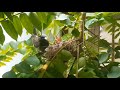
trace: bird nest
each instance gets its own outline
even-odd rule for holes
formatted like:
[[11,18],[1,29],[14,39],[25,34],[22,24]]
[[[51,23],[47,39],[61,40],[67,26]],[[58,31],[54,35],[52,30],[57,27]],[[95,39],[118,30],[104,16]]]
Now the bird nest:
[[69,51],[75,58],[77,54],[77,46],[79,46],[80,45],[78,41],[80,41],[78,39],[76,40],[70,40],[63,42],[58,43],[53,45],[48,46],[45,50],[46,52],[45,51],[44,56],[49,60],[50,60],[56,56],[56,54],[57,54],[62,50],[64,50],[62,49]]

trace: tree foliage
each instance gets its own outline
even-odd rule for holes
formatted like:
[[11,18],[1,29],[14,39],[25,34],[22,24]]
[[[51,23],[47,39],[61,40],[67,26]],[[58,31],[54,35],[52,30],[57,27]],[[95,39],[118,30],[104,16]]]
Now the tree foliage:
[[[0,29],[0,66],[4,66],[6,62],[10,62],[14,56],[18,53],[23,54],[23,57],[20,63],[13,66],[11,70],[3,74],[2,78],[118,78],[120,77],[119,62],[116,62],[112,61],[113,53],[114,51],[115,53],[115,58],[120,58],[119,54],[120,54],[119,42],[118,40],[118,45],[114,47],[109,42],[104,39],[96,39],[96,37],[101,37],[89,34],[91,33],[90,28],[96,26],[94,25],[104,26],[102,25],[107,25],[106,29],[104,30],[108,32],[108,33],[115,34],[113,38],[113,39],[118,38],[119,38],[120,30],[119,32],[120,26],[119,22],[120,18],[120,13],[118,12],[96,12],[91,15],[88,14],[90,13],[82,12],[26,12],[0,12],[0,22],[1,20]],[[38,48],[34,47],[34,45],[32,42],[31,37],[27,40],[19,42],[18,40],[18,36],[22,36],[20,35],[22,34],[24,27],[28,33],[32,35],[34,34],[34,29],[35,27],[38,35],[40,37],[43,33],[46,34],[46,37],[50,44],[46,50],[46,52],[41,54],[41,53]],[[17,41],[15,42],[12,41],[5,45],[5,43],[4,45],[5,38],[3,31],[4,29],[8,35],[15,40]],[[66,18],[62,19],[58,18],[60,15],[64,15]],[[98,52],[96,48],[103,49],[107,51],[98,50],[100,51]],[[84,33],[87,32],[89,33]]]

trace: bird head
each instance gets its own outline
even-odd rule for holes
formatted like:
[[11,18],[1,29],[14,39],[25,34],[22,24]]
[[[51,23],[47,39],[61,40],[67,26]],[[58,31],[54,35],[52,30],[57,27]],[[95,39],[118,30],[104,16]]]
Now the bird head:
[[46,36],[40,36],[40,39],[45,39]]

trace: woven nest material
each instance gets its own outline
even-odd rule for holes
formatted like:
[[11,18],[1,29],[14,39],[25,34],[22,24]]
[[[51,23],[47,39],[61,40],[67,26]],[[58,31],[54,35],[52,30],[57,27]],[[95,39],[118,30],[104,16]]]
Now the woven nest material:
[[44,54],[45,57],[49,60],[53,58],[57,53],[64,49],[65,50],[69,51],[75,58],[77,54],[77,45],[78,47],[77,41],[79,40],[69,40],[67,41],[58,43],[60,44],[51,45],[46,48],[46,52]]

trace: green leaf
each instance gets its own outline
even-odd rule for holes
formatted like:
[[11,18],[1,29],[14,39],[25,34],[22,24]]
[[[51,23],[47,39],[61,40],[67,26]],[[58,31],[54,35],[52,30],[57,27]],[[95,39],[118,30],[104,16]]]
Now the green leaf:
[[116,32],[120,30],[120,28],[117,28],[117,30],[116,28],[114,32]]
[[94,69],[90,68],[85,68],[80,71],[79,72],[79,78],[92,78],[96,77],[96,75],[94,71]]
[[21,36],[22,32],[22,25],[19,18],[17,17],[19,16],[14,16],[13,19],[13,24],[18,34]]
[[35,13],[31,12],[30,11],[29,17],[33,25],[40,31],[42,30],[42,25],[38,17]]
[[115,36],[114,38],[116,39],[120,34],[120,32],[118,32]]
[[4,45],[3,44],[5,40],[5,37],[3,33],[2,27],[0,25],[0,44]]
[[104,18],[105,16],[109,16],[111,12],[104,12],[103,14]]
[[108,31],[112,28],[113,24],[111,24],[107,26],[106,31]]
[[120,27],[120,24],[116,22],[115,24],[119,27]]
[[17,42],[11,41],[9,44],[11,47],[12,48],[15,50],[17,50],[18,46]]
[[[99,60],[95,57],[91,57],[93,58],[88,58],[87,62],[86,63],[86,67],[92,68],[96,70],[98,70],[98,69],[100,65]],[[87,58],[86,57],[86,59],[87,59]]]
[[80,31],[79,33],[78,29],[74,29],[73,31],[72,29],[72,34],[73,36],[78,37],[80,35]]
[[54,36],[58,35],[58,34],[60,30],[59,21],[55,20],[54,19],[46,29],[46,33],[49,32],[51,32]]
[[31,56],[29,57],[25,60],[27,64],[35,66],[38,66],[40,64],[40,60],[35,56]]
[[16,74],[14,73],[16,72],[10,71],[7,72],[2,75],[2,78],[17,78]]
[[47,13],[45,12],[36,12],[39,18],[39,19],[41,22],[46,24],[47,22]]
[[19,48],[18,52],[24,55],[26,52],[26,48],[24,47],[20,49]]
[[57,58],[58,58],[66,62],[67,61],[72,58],[72,54],[68,51],[67,50],[63,50],[58,54]]
[[22,24],[27,31],[31,34],[33,33],[33,29],[34,29],[33,25],[30,20],[28,16],[26,15],[28,14],[23,13],[21,14],[20,15],[20,19]]
[[6,44],[1,47],[2,50],[7,50],[7,52],[10,47],[9,43]]
[[107,75],[108,78],[116,78],[120,77],[120,67],[114,66],[113,66],[111,70]]
[[[47,78],[54,78],[55,77],[54,74],[48,71],[47,73],[46,71],[44,77]],[[56,76],[57,76],[57,75],[56,74]]]
[[88,41],[86,41],[86,48],[89,53],[91,56],[92,57],[96,57],[97,56],[99,52],[98,51],[98,43],[97,39],[93,39],[93,40],[88,39]]
[[31,38],[30,38],[24,42],[26,43],[26,44],[30,46],[34,45],[33,44]]
[[116,51],[115,58],[116,60],[116,58],[120,58],[120,52],[118,51]]
[[105,20],[109,22],[110,23],[115,23],[116,21],[112,16],[108,15],[104,16],[103,16]]
[[31,71],[30,65],[29,65],[23,61],[24,62],[18,63],[20,64],[15,65],[15,68],[18,72],[23,73],[30,73]]
[[117,20],[120,20],[120,12],[114,12],[113,18]]
[[47,24],[49,25],[52,21],[53,20],[55,19],[55,15],[53,15],[49,13],[47,17]]
[[19,73],[21,74],[17,77],[20,78],[33,78],[34,77],[34,73],[28,73],[30,74],[23,73]]
[[85,26],[87,29],[91,27],[93,25],[98,21],[96,18],[92,18],[94,19],[91,19],[87,21],[86,20]]
[[99,42],[99,47],[107,48],[110,47],[110,43],[109,43],[105,40],[104,39],[100,39]]
[[8,51],[6,54],[6,55],[11,56],[13,56],[17,54],[13,51]]
[[6,59],[2,60],[5,62],[9,62],[13,59],[11,57],[7,56]]
[[12,21],[13,21],[13,19],[12,12],[4,12],[7,17]]
[[4,13],[2,12],[0,12],[0,18],[4,18]]
[[109,72],[113,66],[118,66],[120,63],[118,62],[110,62],[106,67]]
[[71,21],[75,21],[75,18],[73,16],[69,16],[69,18]]
[[114,29],[114,24],[108,31],[109,34],[111,32],[112,33]]
[[63,73],[67,68],[67,67],[63,62],[61,59],[57,59],[52,63],[56,66],[54,68],[58,71],[63,74]]
[[73,36],[71,34],[66,34],[62,36],[62,41],[66,41],[68,40]]
[[18,36],[18,35],[11,21],[7,20],[5,20],[1,22],[2,25],[5,30],[8,34],[9,35],[14,39],[17,40]]
[[120,46],[116,46],[115,49],[116,50],[120,50]]
[[55,16],[51,14],[49,13],[51,12],[47,13],[48,15],[47,16],[47,20],[46,25],[44,22],[43,25],[43,30],[47,28],[51,22],[55,19]]
[[79,67],[80,68],[86,65],[86,61],[85,57],[81,57],[80,59],[79,57],[79,63],[78,61],[79,65],[78,63]]
[[113,51],[112,47],[109,47],[107,51],[108,54],[112,54],[112,49]]
[[30,56],[31,52],[31,49],[28,49],[24,55],[22,59],[22,61],[23,61]]
[[99,63],[105,63],[103,62],[107,61],[109,54],[105,52],[101,52],[103,53],[98,56]]
[[[49,67],[47,69],[45,73],[44,78],[55,78],[53,77],[58,78],[64,78],[63,73],[66,69],[66,67],[64,63],[59,59],[55,59],[54,61],[53,59],[53,63],[51,63]],[[40,74],[42,74],[41,72]],[[61,65],[63,66],[60,66]]]
[[2,12],[0,12],[0,20],[4,20],[4,13]]
[[6,55],[1,55],[0,53],[0,61],[4,59],[6,59]]
[[72,23],[70,19],[64,19],[66,20],[61,20],[61,24],[62,23],[66,25],[71,26]]

